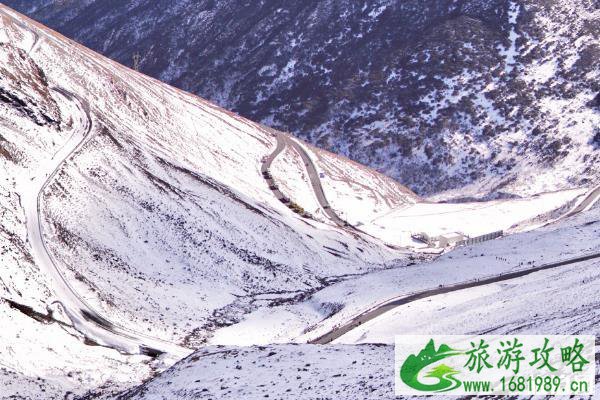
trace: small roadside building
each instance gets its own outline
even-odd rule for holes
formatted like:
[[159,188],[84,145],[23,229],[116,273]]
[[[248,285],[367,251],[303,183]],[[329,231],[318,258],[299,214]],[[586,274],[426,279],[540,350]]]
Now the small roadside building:
[[413,240],[429,245],[430,247],[441,248],[445,248],[450,246],[454,246],[458,244],[463,241],[468,239],[468,236],[458,232],[454,232],[450,233],[445,233],[441,235],[433,237],[425,233],[421,233],[413,234],[411,236]]
[[446,233],[438,236],[432,239],[436,242],[436,247],[443,248],[456,245],[462,241],[468,239],[468,236],[458,232],[454,232],[450,233]]

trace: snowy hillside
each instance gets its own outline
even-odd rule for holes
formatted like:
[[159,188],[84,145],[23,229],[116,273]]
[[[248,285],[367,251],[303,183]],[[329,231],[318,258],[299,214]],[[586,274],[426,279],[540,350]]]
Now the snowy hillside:
[[[274,197],[260,171],[261,159],[271,153],[275,143],[272,132],[197,98],[130,71],[26,19],[7,8],[0,7],[0,166],[2,173],[0,260],[2,264],[2,321],[12,326],[1,334],[6,351],[2,351],[3,382],[11,383],[12,393],[31,397],[16,382],[39,378],[42,389],[80,392],[112,383],[109,390],[141,380],[207,340],[215,329],[237,322],[244,314],[272,304],[295,303],[317,290],[352,275],[380,269],[407,256],[381,245],[376,239],[347,232],[329,221],[321,222],[299,216]],[[154,361],[145,355],[154,357],[163,352],[169,353]],[[295,188],[310,193],[311,186]],[[104,375],[93,372],[104,367]],[[385,188],[376,190],[385,197]]]
[[[137,400],[156,400],[168,398],[187,399],[243,399],[254,400],[269,398],[284,399],[336,399],[341,398],[349,400],[380,399],[455,399],[457,396],[422,396],[400,397],[394,396],[394,377],[392,373],[394,362],[394,349],[392,345],[373,344],[352,346],[344,345],[325,346],[311,345],[282,345],[246,348],[224,347],[208,347],[178,364],[168,371],[138,388],[123,392],[120,398],[131,398]],[[600,385],[597,380],[595,391],[600,390]]]
[[266,310],[259,310],[246,316],[242,322],[219,330],[209,343],[216,345],[264,345],[272,343],[303,343],[317,339],[323,335],[347,323],[357,316],[392,300],[435,289],[441,285],[448,286],[488,279],[503,274],[526,270],[548,263],[600,252],[600,243],[598,239],[598,221],[600,209],[596,208],[587,214],[530,232],[517,234],[493,241],[461,248],[445,254],[431,262],[411,263],[386,270],[372,273],[334,284],[315,293],[304,301],[295,305],[285,304]]
[[[600,188],[564,179],[569,189],[480,202],[468,198],[458,204],[424,200],[398,182],[367,167],[325,151],[122,66],[5,7],[0,4],[0,320],[5,328],[0,331],[0,396],[33,398],[110,396],[137,387],[203,346],[273,345],[315,341],[369,309],[398,296],[524,270],[534,264],[597,251],[597,208],[584,215],[600,198]],[[501,230],[504,237],[494,242],[452,250],[414,239],[415,234],[439,235],[459,233],[466,238]],[[358,353],[379,354],[385,347],[340,348],[340,365],[353,364]],[[306,347],[312,358],[334,358],[337,350]],[[263,348],[242,350],[251,362],[264,362]],[[295,346],[281,346],[282,362],[295,354]],[[326,397],[340,388],[320,386]],[[327,368],[321,364],[313,373],[319,374]],[[592,165],[594,153],[585,161]]]
[[138,388],[122,393],[123,398],[154,400],[170,398],[185,399],[263,399],[267,398],[284,399],[364,399],[389,398],[393,391],[393,375],[388,373],[393,363],[393,348],[389,346],[375,345],[347,346],[311,346],[280,345],[274,346],[245,348],[225,347],[208,347],[191,356],[157,378]]
[[[145,384],[123,393],[135,399],[156,399],[174,397],[183,399],[236,398],[343,398],[348,399],[393,398],[394,336],[398,334],[534,334],[599,334],[598,289],[600,283],[599,260],[595,259],[493,284],[430,297],[396,308],[352,330],[329,346],[304,344],[304,337],[295,345],[265,345],[250,347],[210,346],[199,351]],[[507,268],[521,268],[553,260],[566,259],[574,255],[599,253],[600,247],[598,240],[600,211],[598,207],[586,214],[561,222],[558,226],[505,239],[496,243],[479,245],[455,252],[429,266],[429,274],[450,268],[452,264],[490,265],[489,271],[496,273]],[[401,270],[381,273],[380,280],[373,276],[357,279],[355,287],[341,282],[336,299],[346,298],[346,308],[366,310],[366,303],[356,308],[355,299],[391,296],[392,289],[413,284],[408,278],[391,282],[392,276],[402,274]],[[318,294],[302,308],[305,314],[323,298]],[[247,325],[239,328],[240,335],[248,331]],[[600,353],[596,353],[596,365],[600,366]],[[600,389],[600,380],[596,377],[596,390]],[[525,249],[516,243],[528,243]],[[290,326],[287,320],[283,326]]]
[[[600,258],[539,272],[521,278],[435,296],[398,307],[364,324],[338,339],[336,343],[393,343],[394,332],[402,332],[406,334],[431,334],[451,332],[458,334],[510,334],[514,333],[537,334],[584,334],[599,335],[598,289],[600,284]],[[539,265],[555,260],[565,260],[579,255],[596,254],[600,251],[600,207],[553,228],[514,237],[496,242],[494,246],[486,245],[477,246],[447,257],[441,263],[457,260],[465,263],[465,257],[483,259],[481,264],[492,264],[496,270],[502,269],[501,265]],[[528,243],[528,249],[514,247],[517,241]]]
[[444,197],[528,195],[597,182],[599,177],[600,116],[599,55],[600,17],[596,2],[589,0],[454,0],[370,1],[340,0],[291,2],[279,0],[238,2],[203,0],[112,2],[98,1],[6,0],[7,5],[14,6],[84,44],[132,67],[135,54],[139,54],[141,71],[186,90],[192,91],[244,116],[290,132],[302,138],[376,168],[425,196],[455,189]]

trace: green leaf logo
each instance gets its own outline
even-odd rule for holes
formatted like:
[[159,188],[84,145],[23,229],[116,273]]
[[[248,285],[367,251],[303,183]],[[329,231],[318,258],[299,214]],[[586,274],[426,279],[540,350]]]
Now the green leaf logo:
[[424,377],[437,378],[438,382],[433,384],[425,384],[419,381],[418,376],[420,372],[428,366],[450,357],[464,354],[464,352],[455,350],[443,343],[436,351],[434,341],[430,340],[423,350],[420,351],[418,355],[411,354],[405,361],[400,370],[400,377],[403,382],[410,387],[417,390],[427,392],[445,392],[453,390],[461,386],[461,381],[454,376],[460,372],[444,364],[440,364],[428,372]]

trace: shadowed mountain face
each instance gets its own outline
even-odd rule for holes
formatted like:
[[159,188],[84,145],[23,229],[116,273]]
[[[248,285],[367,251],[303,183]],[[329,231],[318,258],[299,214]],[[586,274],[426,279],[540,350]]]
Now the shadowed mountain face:
[[309,141],[369,165],[393,177],[424,195],[460,188],[465,195],[521,194],[595,182],[598,176],[598,130],[600,111],[596,99],[600,90],[598,60],[600,54],[598,8],[593,0],[515,0],[426,0],[399,1],[309,0],[300,2],[247,0],[242,2],[205,0],[73,1],[5,1],[6,5],[27,13],[64,34],[126,65],[133,66],[134,54],[139,54],[140,71],[209,99],[244,116],[293,133]]

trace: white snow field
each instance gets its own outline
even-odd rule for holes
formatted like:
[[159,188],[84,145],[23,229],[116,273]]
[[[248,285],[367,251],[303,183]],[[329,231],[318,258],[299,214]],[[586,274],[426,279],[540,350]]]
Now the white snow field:
[[[77,393],[109,387],[109,392],[139,382],[203,344],[217,328],[237,322],[246,313],[274,304],[297,302],[317,290],[349,276],[377,270],[406,256],[366,236],[361,237],[318,221],[302,219],[274,198],[260,172],[260,160],[271,152],[275,142],[269,131],[258,125],[132,71],[102,57],[0,5],[0,214],[1,303],[3,324],[12,326],[0,333],[6,350],[0,356],[4,374],[2,396],[40,397],[41,390]],[[15,382],[40,380],[40,388],[20,386]],[[313,195],[310,186],[298,187],[302,199]]]
[[[462,204],[428,204],[396,182],[338,156],[301,144],[323,175],[322,186],[333,208],[363,231],[337,225],[321,210],[303,161],[296,152],[286,150],[274,163],[274,178],[295,202],[316,215],[314,219],[298,216],[274,196],[261,173],[261,161],[275,150],[276,140],[270,130],[115,63],[0,5],[0,320],[4,328],[0,331],[0,396],[32,398],[110,395],[138,385],[204,345],[249,345],[309,341],[371,307],[396,296],[527,267],[531,264],[598,249],[596,226],[586,219],[598,211],[560,221],[543,229],[448,253],[434,262],[416,264],[427,256],[411,252],[408,232],[463,231],[470,235],[506,228],[530,229],[561,215],[583,199],[586,188],[534,196],[529,199]],[[342,365],[364,348],[342,348]],[[313,348],[311,357],[335,357],[335,350]],[[295,346],[280,348],[293,355]],[[254,358],[252,349],[242,351]]]
[[[182,361],[169,370],[139,387],[122,393],[121,398],[140,400],[187,399],[246,399],[250,400],[267,399],[341,399],[354,400],[377,399],[457,399],[457,396],[419,396],[403,397],[394,395],[394,349],[393,345],[371,344],[356,345],[273,345],[261,347],[207,347]],[[600,389],[597,379],[595,391]],[[589,399],[589,397],[576,397],[571,398]]]
[[335,154],[322,150],[310,145],[301,143],[303,147],[308,153],[322,175],[321,181],[325,193],[333,209],[337,211],[342,217],[352,224],[359,226],[378,215],[419,202],[420,198],[414,193],[397,182],[369,168]]
[[[594,188],[580,188],[543,193],[526,198],[508,199],[488,201],[453,203],[437,203],[423,200],[406,188],[373,170],[333,154],[305,144],[301,144],[311,157],[320,173],[323,189],[333,209],[339,216],[365,233],[391,246],[413,249],[423,249],[429,246],[412,239],[412,235],[424,233],[432,237],[459,232],[469,237],[475,237],[498,231],[521,231],[532,229],[531,225],[522,223],[551,213],[584,198]],[[292,185],[297,188],[306,186],[308,181],[301,163],[293,160],[293,152],[289,148],[274,162],[274,176],[285,183],[283,192],[310,212],[320,214],[321,210],[313,196],[301,198],[289,189]]]
[[394,363],[393,347],[378,345],[338,346],[289,345],[274,345],[263,347],[207,347],[182,361],[158,377],[137,388],[123,393],[123,397],[136,400],[189,399],[376,399],[393,398],[394,384],[392,371]]
[[[538,272],[519,278],[431,297],[400,306],[366,323],[337,339],[333,343],[393,343],[395,334],[440,334],[450,332],[457,334],[507,334],[512,333],[535,334],[587,334],[600,336],[600,312],[598,292],[600,285],[600,258]],[[464,252],[458,251],[450,257],[458,262],[463,262],[465,257],[476,257],[477,253],[485,254],[483,263],[490,263],[492,255],[498,262],[526,265],[538,265],[557,260],[564,260],[579,255],[600,253],[600,207],[596,206],[588,212],[534,232],[519,234],[494,242],[494,250],[489,248],[489,243],[471,247]]]
[[[600,261],[594,260],[534,273],[520,278],[423,299],[400,307],[364,324],[338,339],[331,346],[304,344],[304,339],[293,345],[288,344],[245,347],[225,346],[208,346],[143,385],[123,393],[135,399],[206,399],[215,398],[230,399],[299,398],[394,399],[394,335],[401,334],[544,334],[583,334],[600,335],[600,299],[597,294],[600,283]],[[581,215],[564,221],[560,225],[537,232],[519,234],[495,242],[494,248],[485,242],[457,252],[442,264],[447,269],[451,261],[456,264],[470,264],[475,258],[500,270],[500,264],[536,264],[553,259],[569,258],[575,254],[599,252],[600,207]],[[364,288],[362,298],[384,296],[384,291],[378,291],[386,280],[381,279],[377,290],[372,286]],[[434,262],[429,268],[432,275],[439,272]],[[353,296],[352,289],[345,281],[346,295]],[[399,270],[384,273],[388,279]],[[596,354],[596,363],[599,368],[600,353]],[[600,389],[600,380],[596,378],[596,390]],[[357,279],[366,282],[368,277]]]
[[534,231],[516,234],[492,241],[460,248],[445,254],[431,262],[392,267],[388,270],[376,272],[337,283],[317,292],[299,304],[285,304],[266,310],[259,310],[246,316],[241,323],[220,329],[209,342],[216,345],[265,345],[271,343],[306,342],[314,340],[344,324],[361,314],[391,300],[437,288],[441,285],[447,286],[484,279],[511,272],[521,271],[553,262],[590,254],[600,253],[599,225],[596,221],[600,220],[600,208],[596,207],[590,211]]
[[[457,232],[470,237],[475,237],[498,231],[508,231],[525,221],[533,219],[540,215],[548,214],[579,198],[583,197],[590,191],[587,189],[575,189],[542,194],[524,199],[497,200],[484,202],[453,203],[432,203],[422,202],[411,204],[399,209],[395,209],[374,218],[361,227],[362,230],[393,245],[420,247],[411,239],[411,235],[425,233],[431,237],[451,234]],[[530,225],[523,225],[520,230],[530,229]]]
[[[328,278],[377,269],[402,255],[369,240],[312,220],[303,220],[274,198],[259,172],[260,160],[275,142],[269,132],[252,123],[114,63],[59,36],[2,7],[3,56],[8,60],[2,64],[11,89],[25,104],[22,111],[3,103],[2,136],[6,156],[1,159],[7,193],[15,199],[7,212],[14,216],[14,229],[19,229],[26,243],[25,216],[33,229],[35,215],[24,215],[21,206],[31,212],[39,188],[44,187],[40,203],[42,235],[51,257],[59,264],[66,282],[92,307],[111,316],[110,321],[170,341],[192,343],[210,331],[211,326],[223,323],[252,306],[254,295],[277,292],[283,300],[322,287]],[[44,251],[24,246],[36,265]],[[20,58],[29,66],[29,70],[11,61]],[[27,54],[32,45],[31,35],[37,38],[35,51]],[[217,311],[227,306],[228,316]],[[307,198],[311,187],[303,187]],[[10,222],[5,214],[3,227]]]
[[599,300],[597,294],[600,283],[600,261],[588,261],[580,264],[535,273],[522,278],[432,297],[402,306],[360,326],[335,341],[335,343],[353,344],[358,343],[394,343],[394,336],[400,332],[404,334],[443,334],[449,332],[456,334],[507,334],[511,333],[534,334],[581,334],[600,335],[600,321]]

